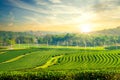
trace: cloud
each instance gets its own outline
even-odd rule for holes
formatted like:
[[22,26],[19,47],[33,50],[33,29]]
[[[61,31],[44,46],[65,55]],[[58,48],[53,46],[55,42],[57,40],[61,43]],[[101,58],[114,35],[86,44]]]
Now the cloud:
[[45,2],[45,0],[34,0],[34,1],[37,5],[41,5],[44,6],[48,5],[48,2]]
[[9,12],[10,20],[11,21],[13,22],[15,19],[15,17],[12,11]]
[[49,8],[51,8],[52,12],[58,14],[56,13],[61,14],[80,14],[82,10],[82,9],[79,8],[74,6],[64,5],[53,5]]
[[[37,15],[31,15],[33,16],[27,15],[24,17],[26,20],[26,22],[30,22],[33,23],[33,22],[37,24],[41,24],[39,23],[46,24],[55,25],[64,24],[68,24],[72,22],[76,22],[74,21],[72,20],[74,20],[81,15],[82,12],[83,14],[83,10],[80,8],[75,6],[69,5],[64,4],[66,3],[57,4],[53,4],[49,3],[44,0],[34,0],[35,2],[35,4],[42,5],[42,6],[41,8],[41,6],[34,6],[25,2],[24,2],[20,0],[9,0],[14,6],[20,8],[31,11]],[[43,9],[42,7],[45,7],[46,8],[48,9]],[[42,13],[44,15],[42,15],[38,13]],[[54,0],[50,0],[52,1]],[[75,16],[77,17],[74,17]]]
[[9,27],[13,27],[14,25],[14,23],[12,22],[8,24]]
[[93,8],[94,11],[100,12],[103,11],[101,12],[105,11],[109,11],[117,8],[120,7],[120,0],[101,0],[96,4],[94,4],[92,8]]
[[[62,3],[62,1],[61,0],[48,0],[48,1],[45,1],[45,0],[34,0],[34,1],[37,5],[48,5],[51,4],[49,2],[56,4],[57,3],[58,4],[58,3]],[[49,2],[48,2],[49,1]]]
[[9,3],[10,1],[13,5],[14,6],[18,7],[19,8],[20,8],[31,11],[41,13],[48,14],[50,12],[41,8],[37,7],[34,6],[24,2],[20,0],[9,0]]
[[25,23],[30,23],[41,24],[40,19],[39,21],[39,17],[35,16],[31,17],[32,16],[25,16],[24,18],[28,21]]
[[63,1],[59,0],[49,0],[50,2],[55,3],[61,3]]
[[[21,8],[20,10],[26,10],[27,13],[23,14],[24,19],[23,20],[25,19],[25,23],[32,26],[33,25],[35,25],[39,27],[40,25],[44,26],[43,25],[47,26],[46,25],[52,26],[57,25],[57,26],[62,25],[72,24],[77,25],[88,23],[101,25],[102,23],[106,25],[110,22],[112,23],[113,21],[115,24],[115,20],[117,23],[120,19],[120,15],[119,17],[120,11],[120,0],[73,0],[75,1],[71,0],[33,0],[33,3],[28,3],[23,1],[25,0],[9,0],[9,1],[14,7]],[[11,21],[13,20],[14,20],[14,17],[11,17]],[[10,22],[9,26],[10,25],[13,26],[12,22]],[[11,12],[10,14],[13,15],[15,15]]]
[[[63,4],[55,5],[57,4],[52,5],[49,3],[42,0],[43,1],[38,0],[34,0],[36,1],[36,4],[45,5],[43,7],[39,6],[34,6],[30,4],[24,2],[20,0],[9,0],[13,5],[13,6],[27,10],[34,12],[45,14],[78,14],[80,10],[80,9],[74,6],[70,6]],[[59,2],[62,0],[51,0],[51,1],[55,2]]]
[[12,11],[10,11],[7,19],[6,20],[8,21],[6,26],[11,27],[15,26],[14,25],[15,17]]
[[[42,7],[40,6],[34,6],[32,5],[19,0],[10,0],[14,5],[14,6],[24,9],[32,11],[36,13],[36,12],[38,13],[49,14],[46,16],[47,15],[40,17],[42,18],[38,18],[39,15],[30,17],[31,16],[24,17],[31,22],[40,23],[42,22],[38,20],[42,19],[43,21],[43,22],[47,24],[49,22],[51,25],[56,24],[68,24],[72,22],[74,22],[78,20],[79,20],[79,22],[83,20],[77,19],[82,17],[83,19],[83,14],[86,13],[84,10],[84,8],[79,7],[71,5],[72,4],[68,5],[64,4],[66,3],[57,4],[55,4],[51,5],[50,3],[46,2],[43,0],[34,0],[36,3],[37,4],[46,6],[44,7],[49,9],[42,9]],[[51,0],[51,2],[58,2],[60,3],[61,1],[62,0],[57,1],[59,0]],[[88,12],[90,11],[86,11]],[[87,17],[86,18],[87,20]]]

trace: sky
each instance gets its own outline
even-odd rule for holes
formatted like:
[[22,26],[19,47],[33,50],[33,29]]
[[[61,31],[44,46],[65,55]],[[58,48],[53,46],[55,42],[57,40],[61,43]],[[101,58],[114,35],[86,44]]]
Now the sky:
[[65,32],[81,32],[83,28],[86,29],[90,29],[87,31],[93,31],[106,29],[113,28],[120,26],[120,0],[0,0],[0,30],[3,31],[46,31]]

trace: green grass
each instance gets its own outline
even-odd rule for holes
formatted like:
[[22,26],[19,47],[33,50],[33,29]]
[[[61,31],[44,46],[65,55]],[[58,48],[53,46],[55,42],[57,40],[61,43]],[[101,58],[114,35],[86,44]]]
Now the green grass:
[[[87,49],[94,50],[104,50],[104,47],[100,46],[102,47],[98,46],[94,47],[88,47],[84,48],[86,47],[74,46],[60,46],[52,45],[46,46],[46,44],[14,44],[13,46],[12,44],[12,49],[24,49],[33,47],[36,48],[64,48],[77,49],[84,49],[89,50]],[[3,49],[11,49],[11,46],[0,46],[0,50]]]

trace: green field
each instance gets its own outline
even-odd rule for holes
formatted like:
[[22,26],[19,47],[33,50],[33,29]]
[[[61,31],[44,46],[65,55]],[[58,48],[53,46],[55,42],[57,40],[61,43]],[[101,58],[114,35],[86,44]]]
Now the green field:
[[[7,72],[12,72],[7,75],[12,74],[16,75],[19,74],[26,74],[21,72],[30,72],[31,74],[35,74],[35,72],[36,72],[42,75],[45,73],[48,75],[48,73],[51,74],[55,73],[57,75],[64,75],[68,73],[75,74],[80,73],[78,74],[85,73],[85,72],[89,74],[89,73],[93,73],[95,72],[97,74],[102,72],[102,74],[111,73],[109,74],[120,73],[120,50],[106,50],[103,48],[89,48],[71,47],[59,47],[52,46],[48,47],[42,47],[32,48],[16,49],[8,50],[10,49],[5,50],[5,49],[0,50],[0,67],[1,75],[3,75],[2,73]],[[114,79],[119,79],[118,77]],[[107,77],[106,79],[108,79]],[[104,80],[103,78],[102,80]]]

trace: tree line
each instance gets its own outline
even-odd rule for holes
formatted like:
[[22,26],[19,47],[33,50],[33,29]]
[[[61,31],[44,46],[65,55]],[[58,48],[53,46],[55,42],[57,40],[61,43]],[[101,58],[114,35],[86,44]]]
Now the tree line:
[[103,35],[89,34],[81,34],[69,33],[57,34],[53,34],[39,35],[38,37],[39,32],[37,35],[33,34],[30,34],[26,32],[10,32],[0,31],[0,45],[3,46],[7,46],[17,44],[42,44],[51,45],[66,46],[82,46],[80,47],[85,46],[89,47],[98,46],[102,46],[115,45],[119,45],[120,43],[120,36],[118,35],[114,36],[116,35],[105,35],[101,34]]

